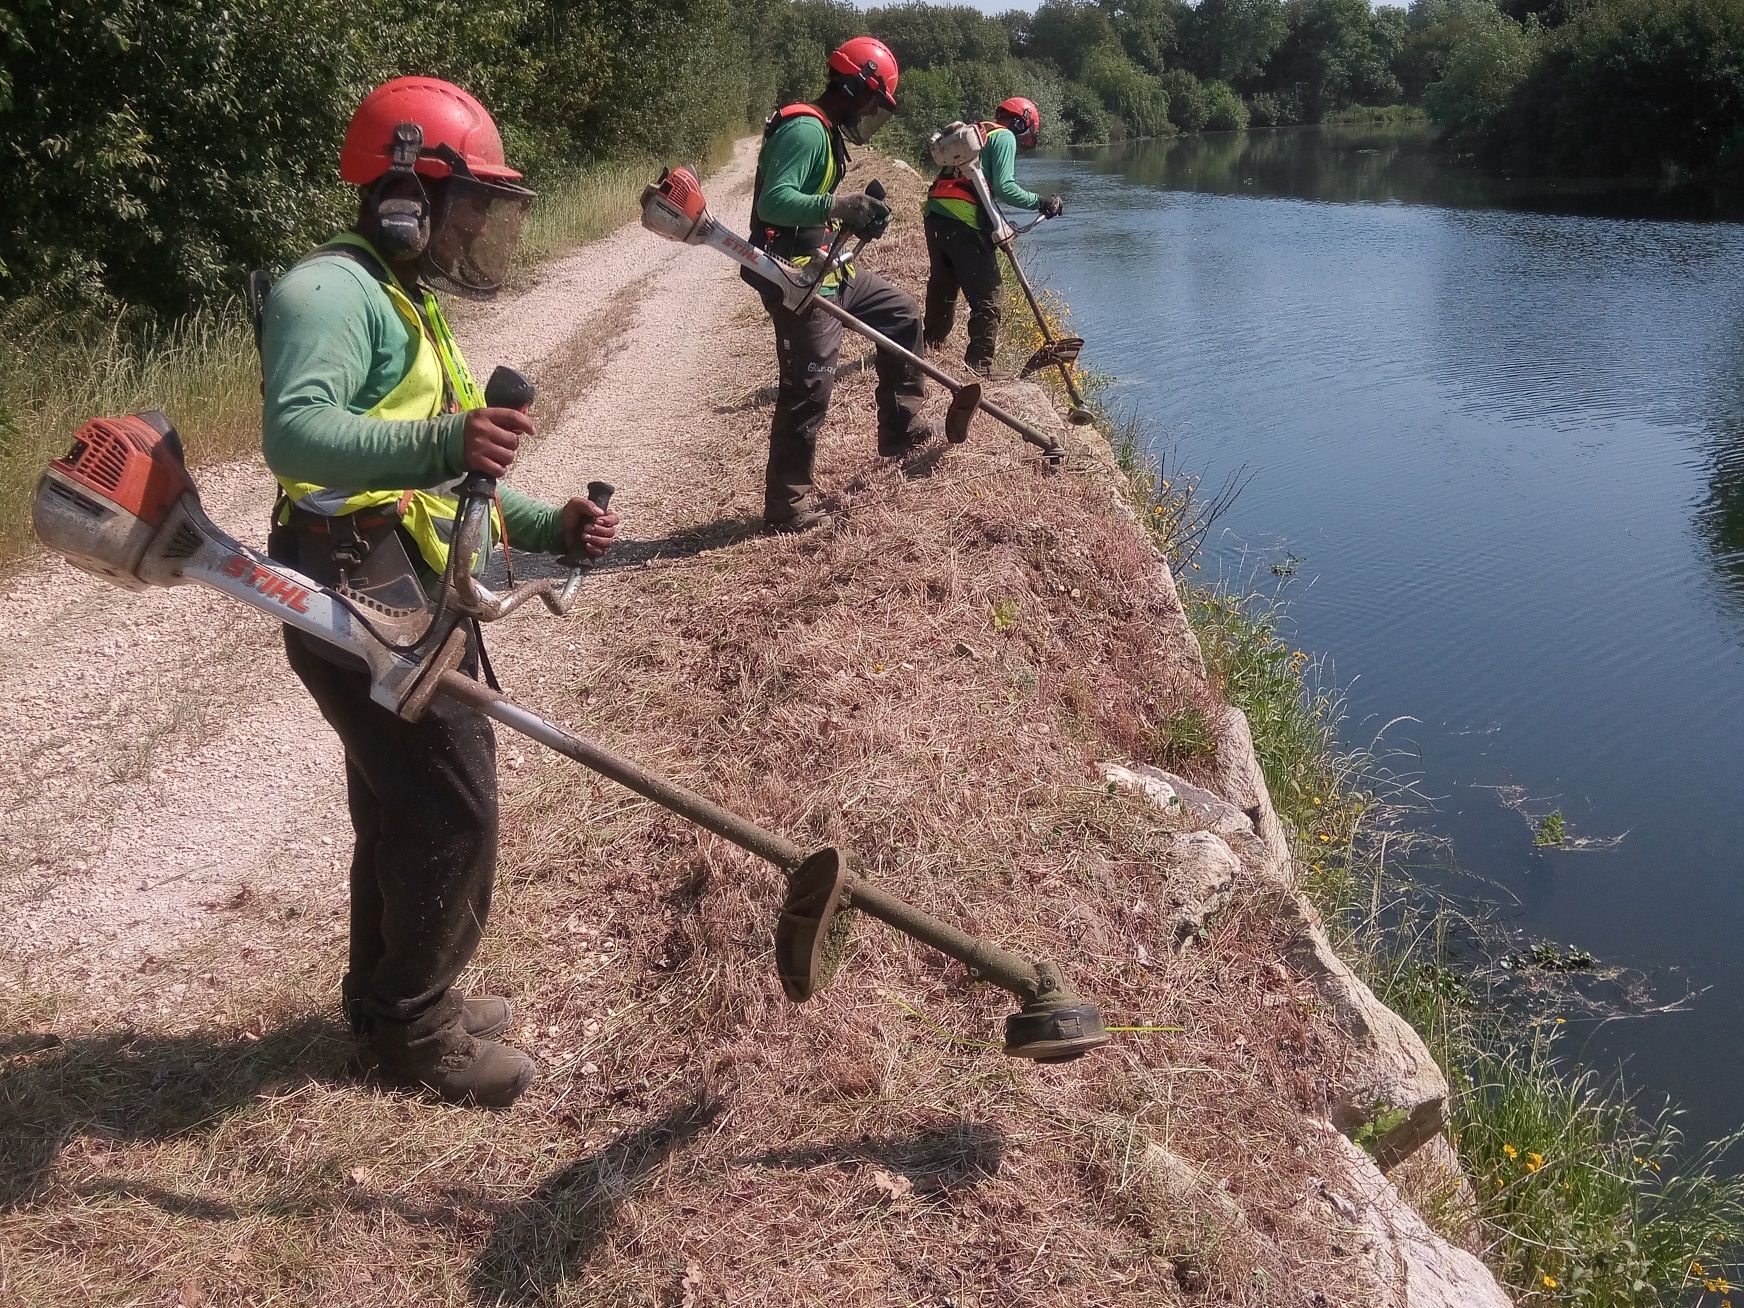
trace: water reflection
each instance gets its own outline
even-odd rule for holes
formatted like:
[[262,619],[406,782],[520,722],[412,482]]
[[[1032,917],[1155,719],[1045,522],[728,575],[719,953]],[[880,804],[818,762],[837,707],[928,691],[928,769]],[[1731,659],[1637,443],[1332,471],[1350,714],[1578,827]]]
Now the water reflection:
[[1744,312],[1734,312],[1714,351],[1725,356],[1716,370],[1706,439],[1709,468],[1707,494],[1696,515],[1696,526],[1720,579],[1721,600],[1735,620],[1744,621]]
[[1558,178],[1498,176],[1451,164],[1436,148],[1429,127],[1397,128],[1356,126],[1197,135],[1173,139],[1125,142],[1115,146],[1073,152],[1098,173],[1115,174],[1141,187],[1347,203],[1408,203],[1458,208],[1501,207],[1598,216],[1646,216],[1700,220],[1744,218],[1744,205],[1701,187]]

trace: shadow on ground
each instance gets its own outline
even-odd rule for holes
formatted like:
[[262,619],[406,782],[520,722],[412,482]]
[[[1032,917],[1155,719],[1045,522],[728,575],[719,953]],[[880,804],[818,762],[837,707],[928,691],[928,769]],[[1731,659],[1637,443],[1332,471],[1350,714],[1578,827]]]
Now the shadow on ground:
[[594,1154],[567,1165],[548,1177],[530,1196],[502,1212],[470,1274],[470,1288],[476,1302],[521,1304],[541,1301],[548,1292],[584,1270],[605,1243],[622,1203],[647,1188],[668,1157],[689,1145],[720,1114],[721,1104],[700,1094],[641,1127],[621,1135]]
[[53,1035],[31,1034],[0,1037],[0,1212],[29,1203],[52,1183],[56,1162],[70,1141],[86,1135],[117,1143],[163,1141],[195,1129],[212,1130],[225,1118],[251,1105],[259,1094],[313,1080],[327,1082],[341,1079],[350,1049],[349,1037],[336,1019],[312,1015],[249,1040],[208,1035],[164,1036],[125,1030],[65,1040]]

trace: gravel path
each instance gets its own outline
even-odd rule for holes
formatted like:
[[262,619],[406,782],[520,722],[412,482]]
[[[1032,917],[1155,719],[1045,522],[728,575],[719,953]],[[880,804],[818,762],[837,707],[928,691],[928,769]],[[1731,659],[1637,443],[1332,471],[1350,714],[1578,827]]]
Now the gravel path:
[[[0,736],[0,794],[9,830],[0,859],[0,892],[13,906],[0,917],[0,972],[98,1009],[167,956],[195,957],[235,927],[219,908],[265,893],[308,912],[340,912],[350,843],[338,743],[286,667],[275,624],[200,587],[130,595],[51,559],[0,582],[10,628],[0,681],[13,729]],[[741,392],[746,354],[771,353],[754,301],[729,262],[712,251],[670,244],[632,224],[544,268],[537,286],[467,315],[458,332],[480,377],[501,361],[525,369],[541,386],[541,438],[511,474],[515,486],[554,501],[579,491],[590,477],[613,481],[631,545],[692,525],[723,501],[704,493],[713,460],[706,439],[718,395]],[[199,479],[207,511],[224,528],[251,544],[263,543],[273,484],[258,459],[202,471]],[[492,652],[501,668],[546,666],[566,636],[548,620],[518,615],[491,632]],[[708,185],[715,213],[742,231],[756,144],[747,140]],[[515,767],[521,743],[505,741],[505,765]],[[623,571],[589,584],[625,584]]]

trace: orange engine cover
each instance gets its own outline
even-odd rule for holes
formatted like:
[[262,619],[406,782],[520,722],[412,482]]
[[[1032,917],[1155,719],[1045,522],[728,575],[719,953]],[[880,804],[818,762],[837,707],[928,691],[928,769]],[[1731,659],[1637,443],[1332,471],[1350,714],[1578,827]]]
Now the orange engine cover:
[[179,437],[165,419],[161,430],[144,416],[91,419],[77,431],[73,447],[66,456],[53,462],[52,468],[127,513],[154,527],[160,525],[178,498],[195,487],[186,469]]

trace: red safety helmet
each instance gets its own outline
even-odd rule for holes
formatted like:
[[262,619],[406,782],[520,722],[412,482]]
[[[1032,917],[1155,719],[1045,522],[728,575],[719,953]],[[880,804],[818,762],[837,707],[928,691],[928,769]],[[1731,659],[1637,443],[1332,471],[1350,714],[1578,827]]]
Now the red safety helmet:
[[447,177],[452,171],[449,164],[432,152],[446,146],[461,157],[474,177],[482,181],[511,181],[523,175],[506,166],[501,139],[493,119],[476,98],[458,86],[436,78],[404,77],[388,81],[367,94],[350,121],[340,155],[340,177],[347,182],[365,186],[381,178],[389,169],[396,126],[410,122],[420,127],[425,154],[416,160],[415,172],[432,179]]
[[847,81],[858,80],[862,88],[874,92],[888,109],[893,111],[897,108],[896,93],[899,76],[898,64],[890,49],[882,41],[870,36],[858,36],[847,41],[829,55],[828,64],[831,71]]
[[1039,108],[1033,101],[1025,97],[1015,96],[1007,99],[999,105],[996,116],[1010,127],[1022,145],[1032,147],[1036,145],[1041,123]]

